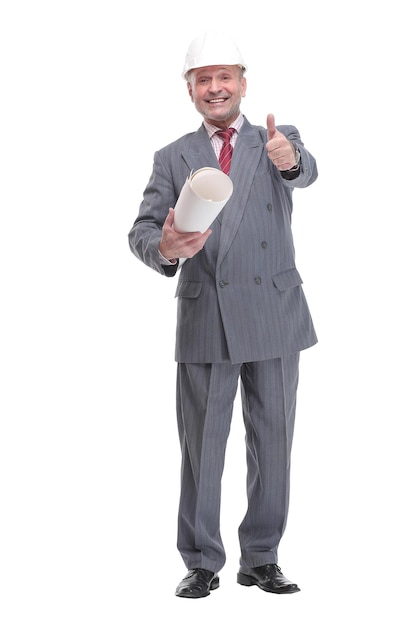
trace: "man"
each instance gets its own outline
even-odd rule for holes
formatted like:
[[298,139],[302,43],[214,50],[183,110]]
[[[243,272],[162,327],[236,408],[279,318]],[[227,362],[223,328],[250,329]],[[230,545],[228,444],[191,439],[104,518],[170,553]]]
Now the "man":
[[[178,308],[176,345],[178,426],[182,452],[181,487],[178,521],[178,548],[189,571],[176,590],[177,597],[202,598],[219,586],[218,573],[225,563],[225,552],[220,533],[220,488],[233,404],[240,379],[247,452],[247,512],[238,530],[241,554],[237,583],[275,593],[294,593],[300,588],[284,576],[278,564],[278,546],[285,529],[289,500],[290,458],[295,415],[299,352],[315,344],[317,339],[295,262],[291,227],[292,189],[307,187],[318,177],[315,160],[304,146],[295,126],[275,126],[273,114],[267,115],[267,128],[251,125],[240,111],[241,98],[246,94],[245,64],[238,48],[228,37],[208,32],[190,43],[183,73],[191,100],[204,119],[200,128],[156,152],[152,174],[128,240],[133,253],[152,269],[171,278],[180,270],[177,288]],[[233,150],[229,175],[233,183],[233,194],[207,232],[179,233],[174,226],[176,200],[190,172],[203,167],[220,167],[223,139],[215,132],[233,127],[231,142]]]

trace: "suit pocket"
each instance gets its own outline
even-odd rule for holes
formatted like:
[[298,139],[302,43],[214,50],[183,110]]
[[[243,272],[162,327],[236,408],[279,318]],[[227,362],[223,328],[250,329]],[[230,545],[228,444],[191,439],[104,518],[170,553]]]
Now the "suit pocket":
[[284,291],[290,288],[293,288],[301,285],[303,282],[299,273],[296,268],[292,268],[283,272],[272,277],[275,287],[280,291]]
[[183,280],[179,280],[177,286],[176,290],[175,297],[196,298],[198,297],[201,291],[202,286],[202,282],[198,281]]

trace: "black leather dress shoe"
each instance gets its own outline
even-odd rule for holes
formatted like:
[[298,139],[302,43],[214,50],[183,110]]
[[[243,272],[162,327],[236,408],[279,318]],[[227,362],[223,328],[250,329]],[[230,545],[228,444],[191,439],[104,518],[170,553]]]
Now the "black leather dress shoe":
[[183,580],[179,584],[176,590],[175,595],[179,597],[194,598],[201,598],[209,595],[211,590],[216,590],[219,586],[219,579],[218,575],[208,570],[201,568],[198,568],[189,570]]
[[247,586],[257,585],[261,589],[265,591],[280,594],[288,594],[300,591],[299,587],[294,583],[288,580],[283,574],[279,566],[275,564],[269,564],[253,568],[245,568],[241,567],[237,576],[237,582],[242,585]]

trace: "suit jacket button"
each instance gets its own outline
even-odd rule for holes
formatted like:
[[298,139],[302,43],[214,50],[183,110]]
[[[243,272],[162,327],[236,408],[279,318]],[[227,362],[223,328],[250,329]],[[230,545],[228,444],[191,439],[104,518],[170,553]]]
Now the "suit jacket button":
[[266,247],[267,249],[267,245],[268,245],[266,241],[262,241],[261,246],[261,247],[265,249]]
[[262,281],[261,278],[262,277],[257,276],[254,278],[254,282],[258,285],[260,285]]
[[268,203],[267,206],[268,211],[271,212],[272,210],[272,204],[270,203]]
[[225,280],[221,280],[219,281],[219,285],[222,289],[223,288],[228,285],[228,282],[224,281]]

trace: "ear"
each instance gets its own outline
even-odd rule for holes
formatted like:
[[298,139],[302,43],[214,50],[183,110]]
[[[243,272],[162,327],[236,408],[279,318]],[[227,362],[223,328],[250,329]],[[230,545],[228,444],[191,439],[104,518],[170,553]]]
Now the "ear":
[[245,97],[246,93],[246,86],[247,88],[246,78],[244,77],[242,77],[241,82],[241,96],[244,97]]
[[189,82],[187,82],[187,86],[188,92],[192,102],[194,102],[193,94],[192,89],[191,83]]

